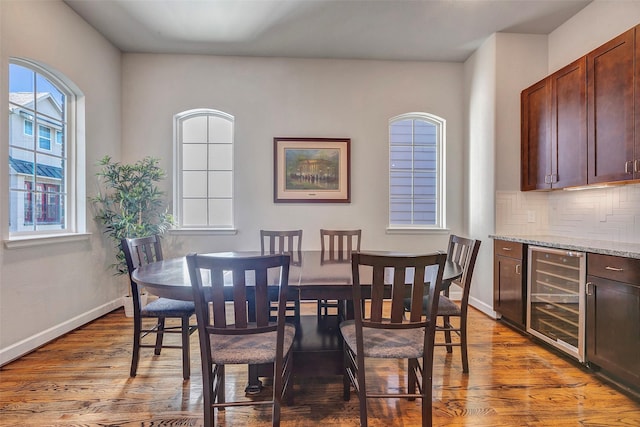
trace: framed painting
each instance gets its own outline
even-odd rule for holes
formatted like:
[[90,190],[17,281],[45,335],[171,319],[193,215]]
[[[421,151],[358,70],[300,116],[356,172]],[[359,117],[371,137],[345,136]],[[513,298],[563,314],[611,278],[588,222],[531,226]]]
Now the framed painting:
[[350,203],[350,139],[344,138],[287,138],[275,137],[274,142],[274,203]]

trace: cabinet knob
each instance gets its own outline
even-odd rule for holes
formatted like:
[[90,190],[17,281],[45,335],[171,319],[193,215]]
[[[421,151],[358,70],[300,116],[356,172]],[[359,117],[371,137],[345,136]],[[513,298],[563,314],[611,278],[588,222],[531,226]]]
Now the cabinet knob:
[[640,173],[640,159],[636,159],[634,162],[634,170],[636,173]]
[[515,273],[519,275],[521,274],[521,266],[520,264],[516,264],[515,269]]
[[613,267],[609,266],[606,266],[605,269],[611,271],[618,272],[622,272],[625,270],[622,268]]
[[507,252],[512,250],[512,248],[507,247],[503,247],[502,249],[503,251],[507,251]]
[[586,294],[587,296],[591,296],[593,295],[593,291],[592,286],[593,288],[593,282],[587,282],[586,285]]

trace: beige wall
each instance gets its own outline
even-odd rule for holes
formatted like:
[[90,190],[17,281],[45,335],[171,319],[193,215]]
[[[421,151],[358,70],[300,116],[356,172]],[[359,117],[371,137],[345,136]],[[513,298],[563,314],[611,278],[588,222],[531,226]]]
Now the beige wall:
[[[448,234],[387,234],[388,212],[388,120],[397,115],[410,112],[428,112],[444,118],[447,123],[447,223],[451,230],[461,233],[463,229],[463,133],[462,63],[448,63],[226,57],[181,55],[125,54],[123,58],[123,156],[129,161],[151,154],[162,159],[162,165],[171,171],[173,152],[173,114],[195,108],[215,108],[235,116],[235,197],[237,236],[177,236],[170,250],[176,252],[258,248],[260,228],[303,228],[303,248],[319,248],[319,228],[363,228],[363,248],[420,251],[429,251],[446,248]],[[351,204],[273,204],[273,137],[351,137],[351,166],[352,200]]]
[[[87,230],[93,233],[87,240],[11,249],[0,246],[0,365],[117,307],[120,303],[123,292],[122,281],[115,279],[107,269],[112,257],[93,221],[87,206]],[[64,4],[59,1],[23,1],[1,0],[0,5],[0,56],[1,66],[0,98],[6,100],[8,86],[7,73],[9,57],[22,57],[37,61],[59,71],[75,83],[85,96],[86,118],[86,153],[80,153],[87,165],[86,173],[89,180],[87,193],[91,194],[96,161],[106,153],[119,157],[121,144],[120,53]],[[0,220],[3,238],[8,237],[8,224],[6,208],[8,199],[6,166],[8,162],[7,132],[0,132],[1,189]],[[3,101],[0,129],[7,129],[7,104]]]

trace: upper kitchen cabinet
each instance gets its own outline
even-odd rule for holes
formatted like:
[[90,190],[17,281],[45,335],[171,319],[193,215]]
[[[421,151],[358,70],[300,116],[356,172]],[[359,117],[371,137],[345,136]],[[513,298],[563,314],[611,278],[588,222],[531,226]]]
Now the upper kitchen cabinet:
[[521,92],[521,191],[551,188],[548,179],[551,172],[551,92],[550,80],[546,78]]
[[[634,68],[634,60],[640,49],[640,35],[637,27],[628,31],[599,47],[587,55],[587,73],[588,89],[587,93],[588,115],[588,184],[625,181],[640,178],[640,135],[636,136],[634,130],[636,125],[640,134],[640,113],[634,111],[634,83],[640,89],[640,66]],[[636,94],[638,104],[640,108],[640,95]]]
[[521,95],[522,130],[521,159],[521,190],[547,190],[587,184],[587,144],[586,61],[583,57],[549,76],[543,80],[524,90]]

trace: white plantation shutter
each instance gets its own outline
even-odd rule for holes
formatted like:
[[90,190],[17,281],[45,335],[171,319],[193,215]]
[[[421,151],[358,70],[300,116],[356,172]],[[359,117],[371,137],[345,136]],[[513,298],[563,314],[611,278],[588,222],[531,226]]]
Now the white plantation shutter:
[[392,118],[389,127],[390,149],[390,205],[389,221],[390,227],[443,228],[443,157],[444,119],[424,113],[412,113]]

